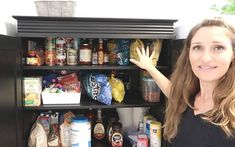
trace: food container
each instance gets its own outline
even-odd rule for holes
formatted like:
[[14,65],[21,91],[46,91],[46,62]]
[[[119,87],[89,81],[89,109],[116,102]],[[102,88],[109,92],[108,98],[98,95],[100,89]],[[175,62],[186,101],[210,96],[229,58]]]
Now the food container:
[[36,9],[39,16],[56,16],[69,17],[73,17],[75,14],[75,8],[76,4],[75,1],[71,0],[37,0],[36,2],[35,0]]
[[152,78],[148,78],[144,77],[141,80],[141,86],[142,96],[145,101],[150,102],[159,102],[160,100],[160,90],[156,83],[155,82]]
[[80,99],[81,93],[48,93],[43,91],[42,94],[42,103],[45,104],[80,104]]

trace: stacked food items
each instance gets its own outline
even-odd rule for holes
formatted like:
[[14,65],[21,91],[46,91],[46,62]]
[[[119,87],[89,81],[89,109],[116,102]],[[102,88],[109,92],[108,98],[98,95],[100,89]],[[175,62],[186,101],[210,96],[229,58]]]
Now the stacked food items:
[[101,109],[97,109],[97,116],[91,109],[83,113],[79,113],[77,114],[71,111],[65,113],[53,112],[52,111],[46,112],[42,112],[37,118],[31,128],[31,131],[28,138],[28,147],[36,147],[34,146],[43,147],[91,147],[92,143],[91,144],[92,140],[108,144],[112,147],[123,147],[124,139],[123,140],[122,124],[118,121],[118,117],[114,116],[110,117],[109,122],[108,120],[104,120],[104,116]]
[[139,122],[139,126],[138,130],[135,130],[127,131],[126,134],[128,137],[128,138],[132,144],[132,146],[143,147],[161,147],[161,141],[162,127],[161,122],[157,120],[154,116],[148,113],[146,113],[141,117]]
[[23,101],[25,106],[39,106],[41,103],[41,96],[42,98],[42,104],[79,104],[80,102],[81,93],[83,93],[83,96],[86,97],[86,95],[92,99],[99,102],[107,105],[111,105],[112,101],[113,100],[118,102],[122,102],[124,100],[126,87],[127,87],[123,80],[119,78],[113,73],[109,76],[105,74],[99,73],[87,73],[82,76],[82,78],[75,73],[69,73],[64,70],[59,73],[54,73],[41,77],[24,77],[24,97]]
[[105,39],[101,38],[95,39],[80,38],[62,37],[48,37],[42,41],[34,40],[28,40],[28,47],[26,55],[26,65],[39,66],[43,65],[52,66],[78,65],[90,65],[94,64],[102,65],[106,64],[115,65],[120,65],[122,66],[129,65],[129,59],[131,58],[138,59],[136,48],[148,47],[152,53],[152,51],[156,51],[153,58],[153,64],[156,66],[161,49],[162,40],[157,40],[125,39]]
[[71,102],[75,102],[79,103],[80,101],[80,92],[81,94],[80,85],[80,81],[76,73],[70,73],[68,74],[62,75],[52,74],[45,76],[41,77],[24,77],[23,81],[24,85],[23,90],[24,88],[24,97],[23,102],[24,106],[37,106],[41,105],[41,96],[42,98],[42,102],[45,104],[64,104],[70,100],[75,100]]

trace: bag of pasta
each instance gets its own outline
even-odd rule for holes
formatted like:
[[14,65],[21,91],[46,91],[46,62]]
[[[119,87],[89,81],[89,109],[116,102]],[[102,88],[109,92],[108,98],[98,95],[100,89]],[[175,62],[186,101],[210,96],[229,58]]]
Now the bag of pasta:
[[122,102],[124,98],[125,94],[125,90],[123,82],[121,80],[114,77],[114,74],[111,74],[111,76],[109,80],[110,86],[111,84],[112,92],[112,96],[114,99],[115,100],[119,102]]

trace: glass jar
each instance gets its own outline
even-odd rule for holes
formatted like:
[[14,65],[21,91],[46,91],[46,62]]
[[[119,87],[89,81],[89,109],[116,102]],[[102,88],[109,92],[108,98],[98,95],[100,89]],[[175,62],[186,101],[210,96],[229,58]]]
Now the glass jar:
[[79,54],[79,63],[82,64],[88,65],[91,64],[92,55],[92,51],[89,45],[90,44],[81,44]]

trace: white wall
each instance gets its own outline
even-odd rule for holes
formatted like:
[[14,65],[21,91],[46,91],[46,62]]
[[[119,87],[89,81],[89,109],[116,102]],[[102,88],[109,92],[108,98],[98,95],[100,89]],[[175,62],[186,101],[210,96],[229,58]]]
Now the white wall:
[[[75,16],[80,17],[99,17],[134,18],[143,18],[166,19],[176,19],[180,20],[175,24],[176,27],[183,26],[182,29],[176,29],[182,31],[186,30],[186,35],[188,29],[196,22],[203,17],[213,14],[208,8],[215,2],[224,0],[161,0],[76,0],[76,5]],[[7,34],[14,35],[15,30],[14,26],[16,22],[11,16],[13,15],[36,16],[37,14],[35,5],[33,0],[8,0],[0,5],[0,34]],[[11,23],[14,27],[9,27]],[[5,27],[7,22],[8,29]]]

